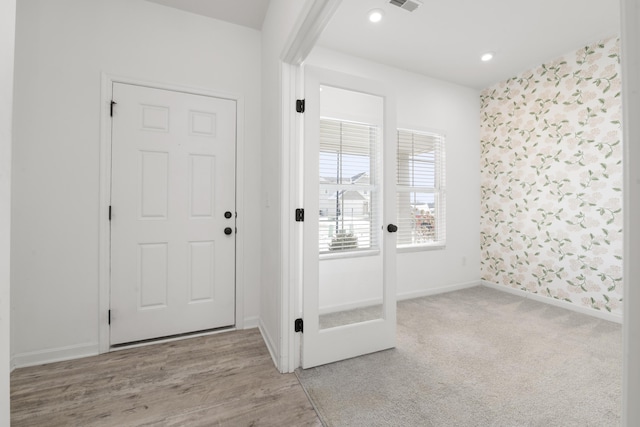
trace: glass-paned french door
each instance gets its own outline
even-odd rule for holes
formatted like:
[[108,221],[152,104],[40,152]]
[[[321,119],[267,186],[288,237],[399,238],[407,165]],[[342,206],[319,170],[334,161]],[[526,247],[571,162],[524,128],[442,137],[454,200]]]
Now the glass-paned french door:
[[389,348],[395,346],[396,317],[395,284],[396,235],[395,231],[396,209],[396,133],[394,100],[381,83],[313,67],[305,67],[304,160],[304,204],[305,210],[303,256],[303,303],[302,366],[306,368]]

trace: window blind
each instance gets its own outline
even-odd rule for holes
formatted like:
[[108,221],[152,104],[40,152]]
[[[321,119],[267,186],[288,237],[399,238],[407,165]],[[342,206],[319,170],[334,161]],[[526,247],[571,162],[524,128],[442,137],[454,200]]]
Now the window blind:
[[420,132],[408,130],[397,130],[397,169],[398,247],[412,247],[425,245],[444,244],[446,237],[445,168],[445,136],[435,133]]
[[376,249],[378,245],[378,234],[376,228],[378,209],[377,161],[378,145],[378,128],[372,125],[321,118],[320,122],[319,207],[319,250],[321,254]]

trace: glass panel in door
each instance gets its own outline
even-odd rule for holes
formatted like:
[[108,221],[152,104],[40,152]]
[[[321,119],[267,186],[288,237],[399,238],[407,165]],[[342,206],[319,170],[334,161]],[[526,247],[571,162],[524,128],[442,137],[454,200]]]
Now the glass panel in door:
[[363,103],[379,104],[378,113],[361,119],[363,123],[348,121],[335,110],[333,114],[339,118],[320,117],[319,174],[319,293],[320,329],[382,318],[382,293],[383,287],[380,243],[381,235],[381,207],[382,192],[378,181],[382,171],[378,163],[381,146],[382,98],[364,94],[348,93],[344,90],[321,86],[321,114],[324,107],[339,106],[345,96],[354,97]]

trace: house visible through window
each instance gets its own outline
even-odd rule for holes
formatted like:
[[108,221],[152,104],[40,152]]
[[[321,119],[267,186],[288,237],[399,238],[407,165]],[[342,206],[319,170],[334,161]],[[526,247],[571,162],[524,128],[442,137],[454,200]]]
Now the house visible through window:
[[445,244],[446,218],[445,211],[445,163],[444,136],[436,133],[421,132],[401,129],[398,133],[397,152],[397,190],[398,222],[398,237],[397,244],[399,248],[406,248],[426,246],[439,246]]
[[376,172],[378,128],[372,125],[326,119],[320,119],[320,150],[319,179],[320,183],[319,218],[319,253],[331,253],[378,249],[377,233],[375,227],[377,211],[377,176]]

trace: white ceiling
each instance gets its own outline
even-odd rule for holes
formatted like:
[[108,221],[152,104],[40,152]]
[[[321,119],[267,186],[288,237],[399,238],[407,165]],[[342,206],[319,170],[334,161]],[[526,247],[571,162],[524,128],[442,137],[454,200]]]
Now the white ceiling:
[[[620,21],[619,0],[424,0],[422,6],[412,13],[389,4],[389,0],[343,0],[336,14],[318,41],[318,45],[418,73],[475,88],[481,89],[605,37],[619,34]],[[270,0],[148,0],[161,4],[250,27],[260,29]],[[383,9],[385,15],[381,23],[373,24],[368,21],[367,12],[375,8]],[[495,52],[495,59],[483,64],[478,57],[488,51]]]
[[[413,12],[408,12],[390,4],[387,0],[344,0],[319,41],[319,45],[350,54],[467,86],[481,89],[508,78],[601,38],[619,34],[619,0],[424,0],[423,5]],[[384,11],[383,20],[376,25],[368,21],[367,12],[378,7]],[[495,53],[494,60],[483,64],[478,58],[488,50]]]
[[193,13],[260,30],[268,8],[270,0],[146,0],[148,1],[179,9]]

